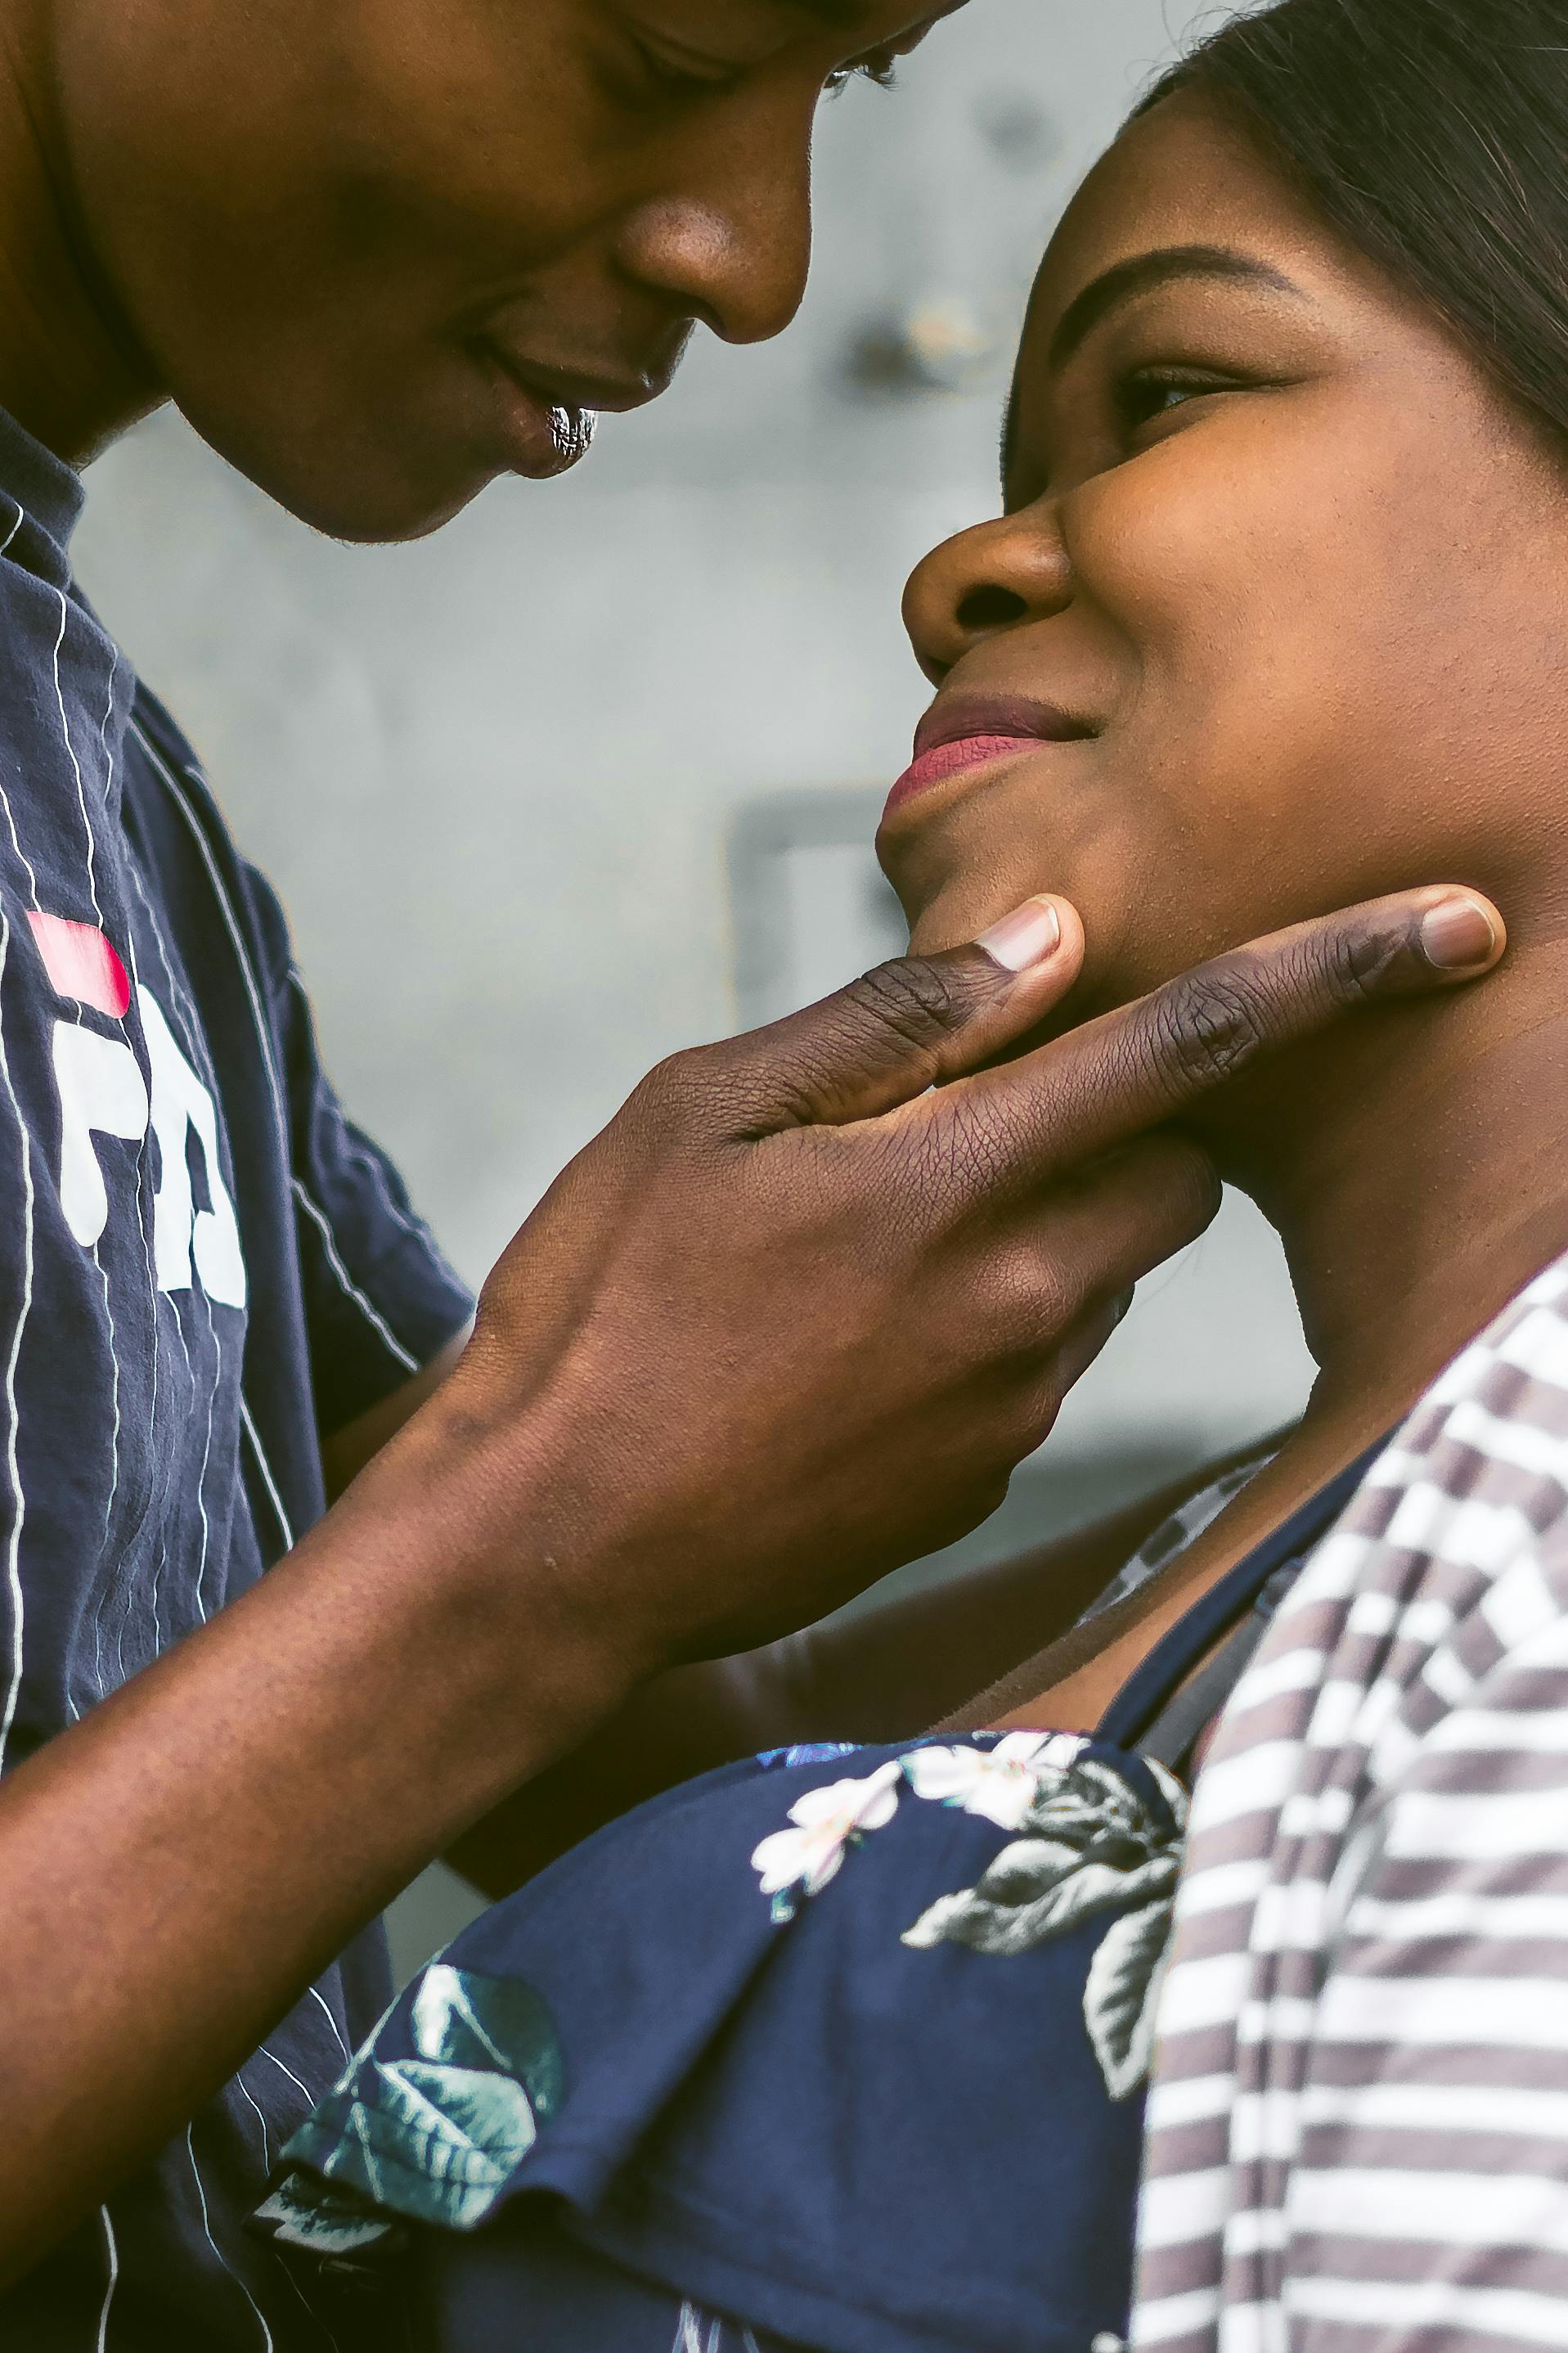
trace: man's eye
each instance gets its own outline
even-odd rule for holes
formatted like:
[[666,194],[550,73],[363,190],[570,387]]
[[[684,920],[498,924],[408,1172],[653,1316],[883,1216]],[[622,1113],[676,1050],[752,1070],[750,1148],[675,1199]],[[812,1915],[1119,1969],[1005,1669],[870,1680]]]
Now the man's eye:
[[688,99],[722,94],[737,87],[750,69],[720,59],[702,59],[694,53],[679,53],[635,33],[629,37],[646,85],[658,93]]
[[835,95],[857,79],[868,79],[882,90],[895,87],[898,53],[889,48],[871,52],[830,73],[824,83],[825,91]]

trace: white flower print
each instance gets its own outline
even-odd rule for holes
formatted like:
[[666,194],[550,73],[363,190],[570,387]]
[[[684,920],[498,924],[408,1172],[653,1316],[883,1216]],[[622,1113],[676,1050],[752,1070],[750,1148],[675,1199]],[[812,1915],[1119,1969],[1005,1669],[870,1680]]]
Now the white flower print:
[[817,1894],[839,1871],[847,1847],[892,1819],[897,1810],[902,1763],[892,1760],[862,1779],[844,1779],[804,1794],[788,1811],[792,1828],[773,1834],[757,1845],[751,1861],[761,1875],[761,1893],[772,1896],[773,1918],[784,1922],[793,1917],[801,1901]]
[[1040,1794],[1040,1775],[1068,1767],[1086,1744],[1080,1736],[1024,1732],[1008,1733],[994,1748],[935,1746],[911,1752],[902,1762],[912,1788],[919,1798],[942,1802],[985,1820],[1006,1831],[1017,1831]]

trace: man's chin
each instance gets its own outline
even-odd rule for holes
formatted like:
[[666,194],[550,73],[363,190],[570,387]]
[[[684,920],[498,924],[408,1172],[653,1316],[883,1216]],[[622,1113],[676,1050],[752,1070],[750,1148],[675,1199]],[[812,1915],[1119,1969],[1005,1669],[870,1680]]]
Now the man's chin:
[[492,473],[476,474],[458,483],[424,484],[345,479],[269,479],[253,471],[248,478],[290,513],[316,532],[343,543],[371,545],[412,543],[431,535],[464,511],[496,479]]
[[416,458],[367,442],[363,436],[321,437],[307,448],[282,446],[263,435],[210,418],[182,404],[182,412],[202,438],[247,480],[293,516],[324,536],[352,544],[389,544],[419,540],[433,533],[468,507],[499,475],[500,469],[476,460],[470,452]]

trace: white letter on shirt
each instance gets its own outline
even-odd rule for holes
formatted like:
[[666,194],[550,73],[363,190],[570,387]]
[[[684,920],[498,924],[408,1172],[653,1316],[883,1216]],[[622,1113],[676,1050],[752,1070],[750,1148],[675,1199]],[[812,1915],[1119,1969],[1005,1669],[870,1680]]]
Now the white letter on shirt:
[[95,1132],[140,1142],[149,1124],[149,1097],[140,1069],[129,1045],[62,1019],[54,1031],[53,1058],[62,1114],[60,1202],[68,1228],[79,1245],[93,1248],[106,1229],[109,1204],[104,1180],[92,1139]]
[[[159,1145],[162,1166],[155,1200],[154,1256],[158,1286],[168,1293],[192,1287],[192,1260],[208,1297],[238,1309],[247,1302],[247,1281],[237,1217],[221,1172],[215,1107],[211,1096],[184,1056],[154,997],[141,984],[136,992],[146,1039],[152,1077],[152,1124]],[[187,1155],[187,1135],[194,1130],[201,1145],[211,1208],[195,1211]]]

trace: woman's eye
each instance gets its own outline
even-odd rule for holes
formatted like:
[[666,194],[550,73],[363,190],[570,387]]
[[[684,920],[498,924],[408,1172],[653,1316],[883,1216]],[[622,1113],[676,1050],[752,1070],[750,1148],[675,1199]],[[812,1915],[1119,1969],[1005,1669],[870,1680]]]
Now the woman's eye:
[[1143,427],[1190,405],[1194,400],[1236,388],[1234,382],[1177,371],[1143,369],[1121,378],[1114,391],[1118,424],[1124,437],[1133,437]]

